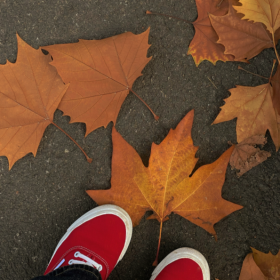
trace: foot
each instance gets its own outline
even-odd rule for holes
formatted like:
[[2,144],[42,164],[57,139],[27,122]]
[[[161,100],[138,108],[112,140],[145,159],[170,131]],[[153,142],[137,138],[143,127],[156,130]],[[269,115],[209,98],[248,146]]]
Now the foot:
[[132,233],[132,223],[130,218],[126,211],[117,206],[111,205],[106,205],[97,207],[85,214],[70,226],[67,231],[58,244],[46,270],[45,275],[60,267],[75,264],[84,264],[92,266],[100,271],[102,280],[106,280],[113,269],[116,265],[123,257],[127,249],[131,239]]
[[153,272],[150,280],[168,280],[172,279],[181,280],[210,280],[210,273],[208,264],[206,260],[203,255],[199,252],[193,249],[189,248],[181,248],[172,252],[166,257],[162,260]]

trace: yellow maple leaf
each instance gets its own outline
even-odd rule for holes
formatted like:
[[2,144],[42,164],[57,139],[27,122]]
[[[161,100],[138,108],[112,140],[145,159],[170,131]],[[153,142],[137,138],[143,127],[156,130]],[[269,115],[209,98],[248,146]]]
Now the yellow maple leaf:
[[240,13],[245,14],[244,15],[243,19],[247,19],[256,22],[260,22],[264,24],[271,33],[273,36],[276,31],[280,26],[280,1],[278,0],[240,0],[241,5],[243,6],[235,6],[236,11]]
[[129,214],[135,226],[139,223],[146,211],[152,210],[153,214],[148,219],[157,219],[160,223],[160,233],[158,249],[160,244],[162,224],[172,212],[181,216],[212,234],[216,235],[214,224],[226,216],[243,207],[222,199],[221,190],[224,183],[226,170],[233,148],[229,148],[219,159],[212,163],[201,167],[191,176],[193,170],[198,160],[195,156],[198,148],[194,146],[191,136],[191,132],[193,121],[194,111],[190,111],[178,125],[175,130],[171,130],[165,139],[159,145],[153,144],[148,168],[144,166],[140,157],[137,153],[121,136],[114,128],[113,131],[113,148],[111,189],[107,190],[93,190],[87,191],[91,198],[96,201],[99,205],[108,204],[115,204],[125,209]]

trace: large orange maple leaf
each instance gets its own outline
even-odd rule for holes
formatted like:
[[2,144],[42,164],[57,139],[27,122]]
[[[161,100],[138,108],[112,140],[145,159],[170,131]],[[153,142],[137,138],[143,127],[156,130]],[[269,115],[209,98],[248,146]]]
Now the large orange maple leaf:
[[[152,58],[147,58],[147,51],[150,46],[148,43],[149,29],[138,36],[129,32],[116,36],[101,40],[81,40],[77,43],[55,45],[43,47],[52,55],[53,59],[52,65],[56,67],[58,72],[65,83],[71,83],[58,108],[71,118],[71,123],[76,122],[84,122],[86,125],[86,136],[94,130],[102,126],[106,127],[111,120],[115,123],[122,104],[131,90],[135,94],[132,89],[133,82],[140,76],[142,71],[145,66]],[[156,119],[159,118],[151,111]]]
[[18,47],[18,55],[16,63],[12,63],[8,62],[0,67],[0,155],[8,158],[10,170],[16,161],[31,152],[35,157],[40,142],[46,127],[53,122],[53,115],[67,89],[68,85],[65,85],[59,76],[55,68],[49,64],[51,57],[42,53],[41,49],[35,50],[27,44],[17,35]]
[[179,124],[175,130],[171,130],[167,136],[160,145],[153,144],[148,168],[144,166],[140,157],[137,153],[121,136],[113,127],[113,148],[111,190],[91,190],[86,192],[100,205],[110,203],[115,204],[125,209],[131,217],[134,225],[138,224],[146,211],[153,210],[153,215],[148,219],[157,219],[160,223],[160,231],[159,246],[161,237],[162,224],[172,212],[178,214],[212,234],[216,235],[213,225],[226,216],[242,207],[227,201],[222,198],[221,191],[225,178],[225,173],[233,147],[229,149],[217,160],[211,164],[200,167],[191,177],[189,177],[193,170],[198,160],[195,156],[198,148],[193,145],[191,134],[194,112],[191,110]]

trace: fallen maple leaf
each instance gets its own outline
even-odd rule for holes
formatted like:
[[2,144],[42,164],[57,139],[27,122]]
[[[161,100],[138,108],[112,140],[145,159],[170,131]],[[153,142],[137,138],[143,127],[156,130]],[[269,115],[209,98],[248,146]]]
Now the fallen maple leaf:
[[229,54],[234,56],[236,60],[242,60],[246,59],[248,60],[259,54],[263,50],[266,48],[273,48],[273,42],[269,35],[261,23],[254,23],[240,19],[230,3],[229,11],[227,15],[223,16],[209,15],[212,25],[219,37],[218,43],[219,43],[225,46],[225,54]]
[[253,258],[253,254],[251,253],[247,255],[243,262],[243,263],[240,275],[239,280],[267,280],[267,279],[263,274],[259,267],[256,264]]
[[218,60],[225,61],[234,61],[234,56],[224,53],[225,47],[217,42],[219,38],[216,32],[212,27],[211,22],[209,18],[209,14],[217,16],[224,16],[228,11],[229,5],[228,0],[220,1],[222,0],[196,0],[196,4],[198,13],[198,18],[193,24],[195,31],[195,35],[189,46],[188,54],[192,55],[193,58],[197,66],[204,60],[207,60],[211,62],[215,65]]
[[247,255],[243,263],[240,275],[239,280],[280,280],[280,250],[277,255],[272,255],[270,252],[266,254],[255,249],[251,248],[253,252]]
[[260,22],[264,24],[273,36],[277,30],[280,26],[280,1],[278,0],[240,0],[241,6],[236,6],[234,7],[238,13],[242,13],[244,15],[242,19],[247,19],[256,22]]
[[280,124],[278,112],[273,107],[272,99],[273,93],[272,86],[268,83],[256,87],[238,86],[235,88],[228,90],[231,92],[231,96],[225,100],[226,104],[223,106],[221,111],[213,123],[215,124],[237,118],[237,123],[236,130],[238,143],[239,143],[252,136],[257,135],[265,135],[266,131],[269,130],[277,151],[280,144],[279,134]]
[[271,156],[271,153],[258,149],[260,148],[254,147],[257,145],[265,145],[267,141],[267,139],[262,135],[256,135],[247,139],[236,145],[230,159],[230,163],[231,167],[240,170],[240,172],[236,174],[239,176],[239,177],[254,167],[258,165],[264,161],[269,157]]
[[91,161],[79,145],[65,132],[53,122],[53,115],[68,87],[63,82],[59,76],[55,68],[48,63],[51,61],[50,55],[44,55],[40,49],[36,50],[26,43],[17,35],[18,47],[18,54],[16,63],[12,63],[8,62],[4,65],[0,65],[0,101],[1,105],[0,112],[0,155],[8,158],[10,170],[15,162],[29,153],[36,155],[38,147],[46,127],[51,123],[61,130],[74,141],[83,152],[89,161]]
[[272,255],[271,251],[267,254],[264,253],[252,248],[253,253],[253,257],[256,264],[260,269],[264,275],[265,276],[270,280],[279,280],[280,278],[280,250],[277,255]]
[[221,220],[221,219],[242,207],[227,201],[221,197],[221,191],[225,178],[225,174],[228,163],[233,147],[229,149],[217,160],[211,164],[200,167],[191,177],[189,177],[193,170],[198,160],[195,156],[198,148],[193,145],[191,133],[194,111],[190,111],[178,125],[175,130],[171,130],[167,136],[160,145],[153,144],[151,150],[151,154],[149,162],[149,168],[144,166],[140,157],[137,153],[121,136],[113,127],[113,148],[111,190],[93,190],[87,191],[88,195],[100,205],[110,203],[115,204],[125,209],[129,214],[135,226],[139,223],[146,211],[152,210],[153,214],[147,219],[157,219],[160,223],[160,233],[158,249],[155,264],[157,263],[161,237],[162,224],[172,212],[178,214],[212,234],[215,235],[214,224]]
[[[71,123],[76,122],[82,122],[86,123],[86,136],[94,130],[102,126],[106,127],[111,120],[115,123],[122,104],[130,90],[147,105],[147,107],[151,110],[148,106],[132,89],[132,85],[137,78],[142,75],[141,71],[151,59],[146,57],[150,45],[148,43],[149,29],[138,36],[129,32],[109,38],[101,40],[81,40],[77,43],[55,45],[42,47],[52,55],[53,59],[52,65],[56,67],[58,72],[65,83],[71,83],[58,108],[71,118]],[[159,118],[151,111],[157,119]]]
[[278,33],[280,26],[280,0],[240,0],[241,6],[234,6],[235,10],[239,13],[244,14],[243,19],[247,19],[255,22],[259,22],[264,24],[272,35],[273,45],[279,64],[280,64],[280,58],[278,53],[276,47],[278,40],[279,33]]
[[271,81],[273,89],[273,96],[272,101],[275,109],[277,110],[278,114],[280,114],[280,65],[278,65],[277,70],[275,74],[272,78]]

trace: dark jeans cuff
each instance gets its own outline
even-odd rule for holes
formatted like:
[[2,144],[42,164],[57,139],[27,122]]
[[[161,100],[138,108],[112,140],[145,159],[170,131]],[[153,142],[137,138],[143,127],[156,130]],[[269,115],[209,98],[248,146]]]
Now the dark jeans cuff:
[[59,268],[44,276],[34,278],[33,280],[57,280],[61,279],[66,280],[102,280],[101,276],[98,270],[90,266],[86,265],[79,264],[75,264],[75,265],[66,266]]

